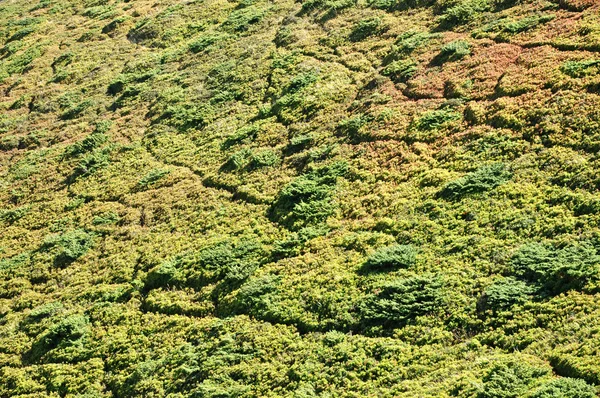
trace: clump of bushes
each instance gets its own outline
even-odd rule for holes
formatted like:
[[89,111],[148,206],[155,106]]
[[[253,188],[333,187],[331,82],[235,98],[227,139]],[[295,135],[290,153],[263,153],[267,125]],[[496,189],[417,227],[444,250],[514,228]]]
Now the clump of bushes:
[[369,257],[363,265],[363,269],[371,271],[379,271],[397,268],[407,268],[413,265],[416,261],[417,250],[412,246],[408,245],[395,244],[390,246],[384,247],[377,250],[372,254]]
[[228,18],[222,25],[222,27],[225,31],[233,33],[240,33],[248,30],[250,26],[261,21],[266,14],[265,10],[260,9],[254,6],[247,7],[235,10],[230,14]]
[[400,82],[404,83],[414,76],[418,70],[418,63],[412,60],[397,60],[399,61],[394,61],[389,64],[382,70],[382,74],[391,78],[396,83]]
[[439,109],[424,113],[421,117],[414,122],[413,123],[412,127],[420,131],[430,131],[442,128],[445,125],[451,122],[459,120],[463,117],[461,114],[451,109]]
[[229,36],[225,34],[219,33],[208,33],[201,36],[190,44],[188,48],[193,53],[199,53],[207,51],[210,47],[219,42],[227,39]]
[[361,41],[371,36],[379,34],[385,31],[387,27],[383,25],[381,19],[377,17],[374,17],[361,20],[355,25],[349,37],[351,41],[356,42]]
[[361,318],[364,327],[379,326],[387,329],[403,327],[409,322],[419,316],[436,313],[443,306],[442,285],[441,279],[437,276],[429,275],[421,275],[397,279],[377,287],[376,292],[370,295],[360,307]]
[[581,78],[586,76],[598,74],[600,71],[600,60],[586,60],[582,61],[570,61],[566,62],[560,67],[560,71],[565,74],[573,78]]
[[593,398],[597,397],[596,389],[581,379],[570,378],[566,377],[562,377],[553,380],[543,385],[537,389],[527,397],[534,398],[553,398],[557,397],[566,398]]
[[479,313],[484,313],[488,311],[495,313],[502,311],[508,310],[515,305],[523,304],[531,299],[531,295],[535,292],[534,288],[525,282],[512,277],[506,277],[498,280],[484,290],[477,303],[477,309]]
[[467,24],[478,18],[482,12],[488,11],[490,8],[489,0],[462,0],[455,3],[450,7],[443,10],[440,20],[442,26],[446,27],[450,27]]
[[510,361],[494,364],[492,367],[482,379],[483,383],[481,390],[477,395],[477,398],[504,398],[524,396],[530,390],[530,386],[535,383],[537,379],[546,375],[549,373],[549,369],[529,365],[525,362]]
[[392,47],[392,50],[388,58],[396,59],[401,59],[411,54],[418,49],[423,47],[436,35],[425,32],[409,31],[399,36]]
[[45,250],[54,249],[56,252],[54,264],[61,267],[68,265],[84,255],[93,246],[94,240],[94,235],[82,229],[77,229],[75,230],[66,232],[60,235],[51,236],[45,240],[42,249]]
[[65,155],[71,157],[77,156],[91,151],[95,149],[105,143],[108,139],[105,133],[98,132],[93,132],[81,141],[76,143],[69,146],[65,149]]
[[170,171],[165,169],[154,169],[149,172],[143,177],[139,180],[138,185],[139,188],[147,188],[155,184],[166,176],[170,174]]
[[334,212],[334,205],[331,200],[331,193],[335,187],[338,178],[346,174],[348,166],[343,162],[339,162],[316,169],[297,178],[282,189],[269,209],[269,217],[274,221],[292,230],[298,230],[309,225],[315,225],[323,222]]
[[441,49],[440,53],[437,57],[437,62],[455,61],[459,60],[471,54],[471,46],[469,42],[462,40],[457,40],[444,45]]
[[503,184],[511,179],[512,174],[504,163],[496,163],[491,165],[482,167],[475,171],[459,179],[446,184],[442,190],[438,194],[439,197],[450,200],[460,200],[465,196],[489,191]]
[[31,362],[35,362],[40,360],[51,350],[59,348],[67,348],[74,345],[86,335],[89,329],[89,319],[83,315],[71,315],[58,322],[53,325],[44,333],[37,340],[32,346],[30,350],[25,357]]
[[590,243],[584,242],[579,244],[569,245],[562,248],[540,243],[533,243],[522,246],[512,257],[511,264],[515,275],[524,280],[534,283],[551,294],[556,294],[573,289],[583,289],[587,283],[598,278],[600,259],[596,248]]
[[211,283],[219,283],[222,289],[226,290],[238,286],[250,276],[260,265],[264,257],[263,249],[257,242],[247,239],[229,240],[214,244],[203,249],[198,252],[184,253],[162,263],[150,270],[146,278],[144,286],[146,290],[170,287],[189,287],[198,290]]

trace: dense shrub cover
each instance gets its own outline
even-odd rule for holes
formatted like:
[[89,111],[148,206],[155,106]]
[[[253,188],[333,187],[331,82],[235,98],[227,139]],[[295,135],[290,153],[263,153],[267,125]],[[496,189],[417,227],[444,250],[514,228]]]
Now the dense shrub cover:
[[591,398],[600,394],[600,56],[600,20],[597,0],[70,0],[0,1],[0,397],[326,397]]

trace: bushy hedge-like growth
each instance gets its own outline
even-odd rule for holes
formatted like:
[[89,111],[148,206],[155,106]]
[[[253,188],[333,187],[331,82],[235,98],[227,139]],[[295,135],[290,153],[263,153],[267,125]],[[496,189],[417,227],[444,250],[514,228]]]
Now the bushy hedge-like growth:
[[268,211],[270,218],[292,230],[297,230],[306,226],[318,224],[323,222],[334,212],[334,206],[331,200],[331,193],[335,186],[338,178],[346,174],[348,167],[346,163],[335,163],[314,170],[297,178],[282,189]]
[[508,169],[503,163],[497,163],[489,166],[485,166],[457,180],[448,183],[438,194],[439,197],[451,200],[458,200],[468,195],[487,192],[506,182],[512,177],[512,173]]
[[376,292],[370,295],[360,307],[362,323],[364,327],[379,326],[386,328],[398,328],[404,326],[416,317],[437,312],[443,304],[442,283],[439,277],[432,275],[422,275],[397,279],[377,287]]
[[417,251],[413,246],[396,244],[391,246],[384,247],[377,250],[372,254],[369,257],[363,265],[363,269],[371,271],[376,271],[387,270],[397,268],[406,268],[412,266],[416,261],[416,257]]
[[511,263],[516,276],[537,284],[552,294],[556,294],[573,289],[583,289],[588,282],[597,279],[599,275],[600,257],[595,247],[588,242],[558,248],[547,244],[533,243],[522,246],[512,257]]

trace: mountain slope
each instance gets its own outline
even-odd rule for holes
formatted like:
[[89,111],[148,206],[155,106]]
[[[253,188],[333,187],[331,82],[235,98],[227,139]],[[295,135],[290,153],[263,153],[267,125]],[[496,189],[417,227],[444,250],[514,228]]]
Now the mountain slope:
[[0,308],[0,396],[170,397],[312,397],[593,397],[598,394],[600,337],[600,174],[600,10],[593,0],[310,0],[302,2],[253,0],[121,1],[10,0],[0,3]]

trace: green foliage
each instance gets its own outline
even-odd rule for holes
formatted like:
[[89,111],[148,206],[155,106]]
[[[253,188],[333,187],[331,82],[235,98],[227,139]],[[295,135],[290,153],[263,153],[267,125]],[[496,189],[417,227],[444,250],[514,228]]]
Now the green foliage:
[[526,304],[531,298],[536,289],[529,285],[525,282],[511,277],[507,277],[498,279],[484,290],[477,303],[477,308],[480,313],[484,313],[488,311],[497,312],[508,310],[515,305]]
[[438,194],[439,197],[450,200],[459,200],[468,195],[487,192],[505,183],[511,179],[512,174],[503,163],[496,163],[491,165],[482,167],[464,176],[459,179],[446,184]]
[[71,157],[78,156],[85,153],[92,151],[97,148],[104,144],[109,139],[103,132],[95,131],[86,137],[81,141],[76,143],[69,146],[65,149],[65,154]]
[[347,163],[333,163],[333,164],[321,167],[302,175],[284,187],[279,193],[270,208],[269,213],[270,218],[291,230],[298,230],[306,226],[323,223],[333,213],[335,208],[331,198],[331,194],[336,184],[338,177],[344,176],[347,171]]
[[598,267],[600,260],[595,247],[589,243],[585,242],[578,244],[565,246],[561,248],[539,243],[533,243],[522,246],[513,256],[511,262],[515,275],[532,282],[538,284],[552,294],[556,294],[573,289],[583,289],[588,282],[596,280],[600,276]]
[[502,30],[511,34],[515,34],[527,31],[532,29],[536,27],[541,24],[551,21],[555,19],[555,15],[550,14],[548,15],[537,15],[523,18],[517,21],[513,22],[509,22],[504,25]]
[[429,131],[439,129],[451,122],[459,120],[463,117],[461,114],[453,110],[449,109],[440,109],[438,110],[430,111],[423,114],[419,119],[414,122],[414,128],[421,131]]
[[490,10],[490,5],[488,0],[462,0],[457,2],[452,6],[444,10],[440,18],[442,26],[451,27],[459,25],[464,25],[472,22],[476,19],[480,17],[481,13]]
[[524,395],[529,390],[529,386],[535,382],[537,378],[544,376],[548,373],[547,369],[533,367],[525,363],[513,362],[501,363],[496,364],[491,368],[483,379],[483,389],[477,394],[477,398],[516,398]]
[[205,52],[214,45],[227,39],[228,37],[227,35],[219,33],[208,33],[201,36],[197,39],[192,42],[189,46],[189,50],[194,53],[198,53]]
[[418,64],[411,60],[401,60],[397,61],[394,61],[389,64],[382,70],[382,74],[391,78],[395,82],[400,82],[405,83],[411,78],[415,75],[418,70]]
[[35,59],[39,58],[43,53],[43,49],[39,46],[35,46],[27,49],[23,52],[13,57],[11,61],[7,62],[4,68],[7,73],[12,74],[16,74],[23,73],[28,70],[28,69]]
[[560,70],[563,73],[573,78],[580,78],[591,75],[594,75],[600,72],[600,60],[586,60],[584,61],[568,61],[561,65]]
[[94,235],[82,229],[77,229],[58,235],[50,236],[44,241],[43,248],[45,250],[52,249],[55,254],[54,263],[56,266],[63,267],[70,264],[87,253],[94,243]]
[[447,44],[442,47],[438,58],[441,62],[452,61],[456,61],[461,59],[471,54],[471,45],[467,42],[463,40],[457,40]]
[[434,275],[422,275],[396,279],[378,286],[373,294],[367,297],[360,307],[360,314],[363,327],[380,326],[386,329],[399,328],[404,326],[411,321],[420,316],[431,314],[436,314],[443,304],[442,283],[439,277]]
[[247,7],[235,10],[230,14],[228,18],[222,25],[223,29],[228,32],[235,33],[239,33],[247,31],[250,27],[252,25],[259,23],[264,17],[266,13],[264,9],[261,9],[255,6]]
[[153,169],[140,179],[138,183],[138,187],[143,188],[147,188],[155,184],[169,174],[170,174],[170,170],[160,169]]
[[583,380],[570,378],[559,378],[545,384],[527,396],[531,398],[552,398],[556,397],[567,398],[593,398],[597,396],[596,389],[592,386],[588,384]]
[[432,38],[436,37],[436,35],[425,32],[409,31],[408,32],[401,34],[396,40],[392,47],[391,56],[394,59],[400,59],[410,55],[417,50],[426,46]]
[[359,21],[354,27],[349,37],[351,41],[357,42],[365,39],[371,36],[376,35],[381,33],[385,30],[385,26],[382,25],[381,19],[377,17],[365,19]]
[[412,266],[416,261],[416,257],[417,251],[413,246],[396,244],[395,245],[384,247],[377,250],[372,254],[369,257],[363,265],[363,268],[369,271],[382,271],[397,268],[407,268]]
[[83,315],[71,315],[54,324],[35,341],[27,355],[27,359],[32,362],[36,362],[42,360],[45,355],[50,351],[56,349],[64,349],[76,344],[88,333],[89,327],[89,319]]

